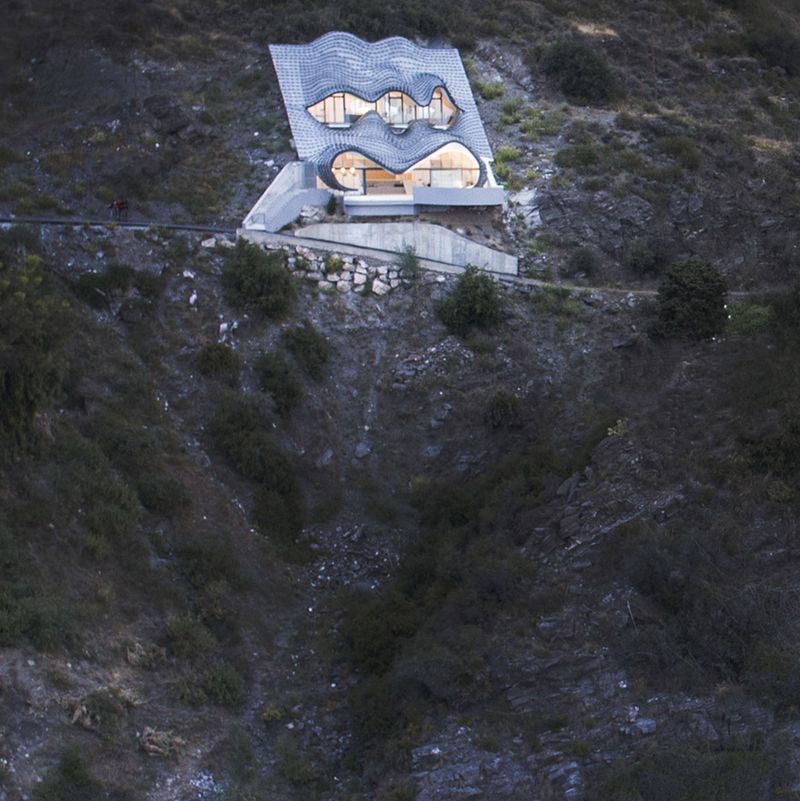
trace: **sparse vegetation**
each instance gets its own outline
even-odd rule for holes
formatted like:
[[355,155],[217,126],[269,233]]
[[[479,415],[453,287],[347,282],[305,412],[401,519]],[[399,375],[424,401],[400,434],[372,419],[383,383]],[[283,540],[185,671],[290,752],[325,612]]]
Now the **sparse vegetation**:
[[750,748],[733,746],[728,748],[706,750],[688,746],[660,747],[634,761],[614,764],[592,795],[592,799],[607,801],[627,801],[634,798],[645,798],[649,801],[675,801],[679,799],[703,798],[730,801],[765,801],[772,796],[771,785],[780,773],[782,761],[777,744],[769,747],[760,744]]
[[672,158],[676,161],[684,168],[691,171],[696,171],[702,165],[702,157],[700,152],[696,145],[689,137],[683,136],[671,136],[660,139],[657,143],[657,147],[660,152]]
[[68,303],[56,290],[42,260],[37,255],[29,255],[18,265],[0,263],[0,440],[6,453],[28,449],[35,439],[35,423],[37,415],[45,410],[59,391],[66,364],[62,353],[64,333],[70,322]]
[[527,140],[534,142],[545,136],[555,136],[559,133],[564,117],[563,113],[559,111],[545,111],[537,109],[529,109],[526,113],[525,117],[520,123],[520,131]]
[[218,446],[240,474],[257,485],[256,499],[253,510],[253,519],[261,530],[273,536],[280,545],[287,546],[294,542],[302,527],[303,507],[301,492],[291,463],[267,428],[268,418],[256,404],[236,398],[224,397],[209,427]]
[[505,85],[501,82],[488,82],[476,81],[474,84],[477,91],[484,100],[493,100],[502,96],[505,92]]
[[[145,5],[85,0],[69,13],[55,0],[12,3],[13,25],[0,29],[0,203],[6,212],[107,218],[112,198],[129,198],[132,219],[234,226],[292,152],[291,135],[265,44],[308,41],[335,27],[375,40],[393,35],[478,49],[465,64],[495,153],[497,178],[518,194],[506,208],[423,212],[421,218],[520,257],[530,281],[459,280],[419,270],[414,253],[397,253],[401,284],[379,297],[371,283],[315,286],[321,258],[285,243],[287,256],[206,233],[116,225],[0,226],[0,394],[0,643],[11,658],[2,676],[1,795],[45,801],[128,801],[168,791],[242,801],[344,798],[407,801],[475,786],[485,797],[561,795],[574,777],[589,801],[758,800],[792,795],[798,782],[790,735],[800,698],[795,518],[800,500],[800,292],[792,291],[799,256],[792,225],[797,210],[798,10],[789,0],[679,0],[627,8],[613,3],[438,2],[271,4],[149,0]],[[719,274],[675,277],[689,260],[718,267],[733,292],[723,317]],[[563,42],[577,44],[578,60],[554,58]],[[350,255],[326,262],[328,276],[350,266]],[[520,72],[520,48],[528,47],[532,81]],[[584,275],[593,289],[570,288],[568,275]],[[648,319],[670,342],[647,341]],[[164,737],[164,755],[144,753]]]

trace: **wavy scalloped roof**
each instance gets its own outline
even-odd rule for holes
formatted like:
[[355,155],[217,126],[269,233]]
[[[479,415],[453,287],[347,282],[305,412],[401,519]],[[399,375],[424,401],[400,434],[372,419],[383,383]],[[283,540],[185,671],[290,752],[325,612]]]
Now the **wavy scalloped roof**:
[[[335,155],[346,150],[355,150],[392,171],[400,172],[449,142],[458,142],[477,156],[492,160],[492,154],[458,50],[451,48],[424,48],[398,36],[371,43],[345,32],[331,32],[306,45],[271,45],[270,49],[299,157],[316,164],[323,175]],[[313,118],[306,108],[335,92],[348,92],[371,102],[389,91],[402,91],[420,105],[429,105],[434,88],[444,86],[459,110],[454,123],[446,130],[436,129],[419,120],[401,133],[396,133],[376,114],[367,114],[350,128],[329,128]]]

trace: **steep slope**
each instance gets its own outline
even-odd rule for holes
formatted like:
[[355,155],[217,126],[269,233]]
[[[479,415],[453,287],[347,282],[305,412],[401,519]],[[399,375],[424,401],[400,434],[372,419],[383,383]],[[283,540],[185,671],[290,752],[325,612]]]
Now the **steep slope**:
[[[0,798],[301,799],[772,799],[798,795],[796,550],[798,294],[794,292],[798,17],[791,4],[508,2],[475,7],[395,5],[82,4],[80,8],[31,0],[13,6],[15,27],[5,29],[0,205],[4,212],[103,215],[112,197],[128,197],[133,219],[235,224],[291,152],[286,125],[263,44],[266,39],[302,40],[335,26],[372,36],[400,33],[450,39],[462,47],[511,201],[502,220],[479,213],[437,216],[434,220],[519,253],[529,274],[580,288],[504,286],[502,320],[458,338],[447,331],[435,309],[455,284],[427,274],[385,296],[319,291],[276,259],[263,271],[273,289],[265,314],[229,276],[237,250],[157,228],[77,227],[3,230],[0,245],[0,358],[3,458],[0,468]],[[759,292],[729,298],[730,323],[714,341],[650,338],[656,300],[624,289],[655,289],[668,266],[691,257],[714,263],[733,289]],[[575,37],[596,68],[576,90],[551,48]]]

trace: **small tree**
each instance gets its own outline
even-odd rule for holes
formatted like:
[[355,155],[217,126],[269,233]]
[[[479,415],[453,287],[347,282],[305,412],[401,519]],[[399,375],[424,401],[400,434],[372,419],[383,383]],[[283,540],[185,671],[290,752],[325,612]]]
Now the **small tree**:
[[273,400],[276,412],[282,416],[288,416],[301,400],[303,395],[303,387],[295,372],[289,364],[283,354],[278,352],[263,352],[258,358],[255,365],[256,379],[261,390],[269,393]]
[[258,246],[240,239],[234,248],[227,253],[223,269],[222,283],[226,298],[232,305],[251,311],[256,311],[272,318],[283,316],[291,307],[295,297],[295,288],[292,278],[285,266],[285,255],[281,252],[268,253]]
[[421,273],[421,268],[419,258],[414,247],[410,245],[406,245],[399,254],[398,265],[401,277],[409,281],[415,282],[419,280]]
[[473,328],[485,328],[498,322],[502,316],[502,300],[495,283],[490,276],[480,272],[475,266],[468,265],[448,297],[441,301],[437,306],[438,316],[451,332],[463,337]]
[[286,347],[300,364],[310,377],[316,380],[321,380],[324,376],[324,371],[330,357],[331,347],[326,338],[314,328],[310,321],[305,320],[301,326],[288,330],[284,333],[282,338]]
[[659,286],[657,301],[658,307],[658,320],[653,330],[654,334],[664,336],[686,336],[693,339],[708,339],[724,331],[727,319],[725,301],[727,290],[725,279],[714,266],[699,260],[690,260],[672,266],[664,276]]
[[584,103],[602,103],[612,98],[617,91],[615,77],[604,56],[588,44],[576,38],[565,38],[557,41],[545,50],[540,63],[541,68],[545,75],[554,82],[563,93],[571,100]]

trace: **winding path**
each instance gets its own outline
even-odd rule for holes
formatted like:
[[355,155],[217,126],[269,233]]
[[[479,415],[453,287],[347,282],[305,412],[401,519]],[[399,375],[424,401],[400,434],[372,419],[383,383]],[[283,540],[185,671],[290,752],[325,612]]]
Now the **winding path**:
[[[13,224],[66,226],[115,227],[142,230],[152,228],[160,228],[168,230],[236,235],[239,228],[185,223],[163,223],[156,221],[122,221],[81,218],[0,216],[0,224]],[[259,233],[261,239],[280,245],[285,244],[361,255],[381,261],[396,261],[398,254],[392,251],[346,245],[342,243],[278,233]],[[595,292],[611,295],[650,298],[657,296],[657,289],[635,289],[611,286],[589,286],[552,282],[533,278],[496,273],[492,273],[499,281],[518,285],[570,291],[578,293]],[[452,264],[431,259],[419,258],[420,266],[426,269],[449,274],[460,274],[464,268]],[[754,291],[729,291],[728,298],[743,299],[763,296],[768,290]]]

